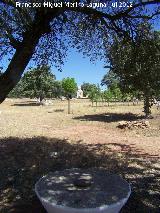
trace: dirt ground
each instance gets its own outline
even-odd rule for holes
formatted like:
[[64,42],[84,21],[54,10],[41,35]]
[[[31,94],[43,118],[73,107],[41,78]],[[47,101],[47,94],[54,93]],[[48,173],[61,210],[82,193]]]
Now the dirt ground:
[[45,212],[35,195],[34,190],[34,184],[40,177],[50,171],[52,171],[75,167],[100,167],[104,168],[108,171],[118,174],[130,182],[132,189],[131,197],[121,212],[160,212],[160,120],[160,111],[153,107],[153,119],[149,119],[150,128],[118,129],[117,124],[121,121],[135,121],[139,119],[144,119],[142,111],[143,107],[141,104],[136,106],[119,103],[113,104],[109,106],[100,104],[96,107],[92,107],[88,100],[72,100],[71,104],[72,112],[69,116],[67,113],[67,101],[61,101],[53,100],[53,105],[47,106],[38,106],[34,100],[24,99],[8,99],[0,105],[0,202],[0,213],[16,213],[20,212],[29,213],[33,212],[38,213]]

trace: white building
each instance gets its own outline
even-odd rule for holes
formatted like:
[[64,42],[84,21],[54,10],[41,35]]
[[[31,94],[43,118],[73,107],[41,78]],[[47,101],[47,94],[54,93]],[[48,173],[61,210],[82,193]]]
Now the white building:
[[77,97],[78,98],[83,98],[83,89],[82,91],[81,86],[78,86]]

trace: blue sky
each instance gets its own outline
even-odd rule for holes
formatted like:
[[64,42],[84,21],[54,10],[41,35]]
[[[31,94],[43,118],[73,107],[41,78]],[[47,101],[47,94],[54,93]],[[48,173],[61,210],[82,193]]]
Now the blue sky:
[[106,72],[106,70],[104,67],[104,62],[99,60],[94,64],[90,62],[89,58],[84,58],[82,54],[78,53],[77,53],[75,49],[71,49],[69,55],[68,53],[67,61],[64,65],[63,70],[64,71],[60,72],[53,67],[52,68],[56,77],[57,80],[63,80],[61,79],[68,77],[74,77],[78,85],[80,85],[84,82],[86,82],[98,84],[98,83],[100,84],[103,77]]
[[[67,61],[64,65],[63,70],[64,71],[60,72],[53,67],[54,73],[56,76],[57,80],[63,80],[61,79],[68,77],[74,77],[78,85],[80,85],[84,82],[94,83],[96,84],[100,84],[103,77],[107,72],[108,69],[104,68],[104,62],[99,60],[94,63],[96,64],[91,63],[88,57],[84,58],[84,56],[80,53],[76,52],[76,50],[75,49],[71,49],[69,55],[68,53]],[[154,22],[154,26],[155,30],[160,30],[160,20],[158,17]],[[152,7],[153,6],[150,6],[150,10]]]
[[[75,78],[76,81],[78,85],[79,86],[83,84],[83,82],[87,82],[96,84],[100,84],[103,77],[106,73],[107,71],[108,70],[104,68],[104,62],[99,60],[94,63],[94,64],[90,62],[89,58],[86,57],[84,58],[83,54],[77,52],[76,49],[70,49],[68,53],[68,55],[63,67],[62,68],[62,72],[58,71],[54,66],[51,67],[53,72],[56,76],[56,80],[61,80],[64,78],[68,77]],[[8,65],[8,56],[2,61],[1,61],[0,65],[2,65],[3,69],[4,72]],[[26,69],[27,70],[32,67],[32,63],[29,63]]]
[[[107,71],[108,70],[104,68],[104,62],[99,60],[94,63],[96,64],[92,64],[89,59],[88,57],[84,58],[82,54],[75,51],[77,50],[74,49],[70,49],[67,59],[67,60],[62,68],[62,70],[64,71],[60,72],[54,67],[52,67],[53,72],[56,76],[57,81],[58,80],[63,80],[61,79],[68,77],[74,77],[78,85],[80,85],[84,82],[94,83],[96,84],[100,84],[103,77],[106,73]],[[159,19],[156,20],[154,24],[156,30],[160,30],[160,24]],[[3,62],[5,69],[8,63],[5,59]],[[150,8],[152,11],[152,6]]]
[[[104,68],[104,62],[99,60],[94,63],[96,64],[91,63],[88,57],[84,58],[82,54],[78,53],[77,53],[75,49],[71,49],[69,54],[67,58],[67,61],[64,65],[63,70],[64,71],[60,72],[53,67],[54,73],[56,76],[57,80],[63,80],[61,79],[68,77],[74,77],[78,85],[80,85],[84,82],[94,83],[96,84],[100,84],[103,77],[107,72],[108,69]],[[155,23],[155,28],[156,30],[160,30],[160,24],[157,20]]]

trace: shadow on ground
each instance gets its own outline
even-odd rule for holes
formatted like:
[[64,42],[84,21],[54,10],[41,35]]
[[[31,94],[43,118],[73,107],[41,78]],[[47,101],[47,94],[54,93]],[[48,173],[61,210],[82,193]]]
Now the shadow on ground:
[[57,109],[55,110],[53,111],[55,112],[64,112],[64,109]]
[[[98,144],[90,145],[84,144],[80,141],[73,143],[71,143],[66,140],[61,140],[54,138],[51,139],[43,137],[37,137],[33,138],[28,138],[24,139],[18,138],[10,138],[0,139],[0,213],[46,213],[35,195],[34,186],[38,179],[50,171],[62,170],[66,168],[75,168],[73,167],[82,168],[101,167],[113,173],[116,173],[120,175],[131,183],[132,191],[131,197],[121,212],[122,213],[128,213],[132,212],[143,213],[158,213],[160,204],[160,179],[159,181],[160,168],[158,162],[159,160],[157,156],[152,156],[142,152],[142,150],[137,150],[134,146],[134,144],[130,146],[123,144]],[[112,149],[116,147],[122,151],[118,153]]]
[[36,102],[30,101],[26,101],[21,103],[16,103],[10,106],[40,106],[41,104],[40,103],[35,101]]
[[121,113],[106,113],[102,114],[98,114],[86,115],[72,118],[75,119],[83,121],[97,121],[110,123],[110,122],[127,121],[137,121],[135,120],[146,118],[143,116],[138,115],[131,113],[125,113],[127,114]]

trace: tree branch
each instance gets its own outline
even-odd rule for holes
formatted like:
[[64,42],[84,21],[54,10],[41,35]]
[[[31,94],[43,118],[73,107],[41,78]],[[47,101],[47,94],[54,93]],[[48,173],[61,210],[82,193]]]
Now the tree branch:
[[5,4],[9,6],[16,7],[16,4],[14,0],[0,0],[0,2]]
[[[130,12],[139,7],[144,6],[150,5],[152,4],[156,4],[160,3],[160,0],[155,0],[151,2],[144,2],[138,3],[129,8],[124,11],[116,13],[111,15],[107,13],[101,12],[103,11],[99,11],[95,9],[87,7],[77,7],[69,8],[65,6],[65,3],[64,6],[66,10],[68,10],[78,12],[80,12],[84,14],[91,15],[96,15],[98,19],[99,18],[103,17],[113,21],[115,21],[124,17],[128,15],[129,15]],[[155,13],[157,14],[152,14],[152,16],[146,15],[147,16],[141,15],[140,15],[136,17],[136,16],[134,17],[130,16],[130,18],[144,18],[148,17],[148,19],[150,19],[154,16],[160,14],[158,13],[159,14]]]
[[153,18],[154,17],[158,15],[160,15],[160,11],[157,11],[157,12],[149,16],[143,15],[137,16],[139,15],[133,16],[128,14],[126,17],[130,18],[135,19],[141,18],[146,19],[148,20]]
[[[142,2],[135,4],[131,7],[122,12],[115,14],[115,18],[118,19],[119,19],[128,15],[130,12],[139,7],[145,6],[149,5],[158,4],[160,3],[160,0],[153,0],[155,1],[150,1],[144,2],[140,1]],[[140,15],[139,18],[143,18],[143,15]],[[146,15],[145,17],[147,17]],[[150,17],[149,15],[148,17]]]
[[4,22],[2,18],[0,16],[0,21],[2,22],[4,30],[5,30],[6,34],[6,36],[10,41],[11,46],[16,49],[20,46],[21,42],[20,42],[14,38],[14,37],[11,32],[12,31],[9,26],[5,23]]

